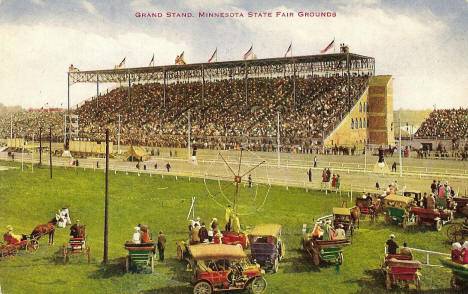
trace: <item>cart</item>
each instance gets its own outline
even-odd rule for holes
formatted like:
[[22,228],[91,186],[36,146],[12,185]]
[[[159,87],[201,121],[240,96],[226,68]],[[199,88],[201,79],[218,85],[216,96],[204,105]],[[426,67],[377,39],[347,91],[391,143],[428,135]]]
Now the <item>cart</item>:
[[451,287],[455,290],[458,291],[465,289],[468,285],[468,269],[464,265],[453,262],[448,258],[441,258],[440,260],[443,266],[451,270],[452,274],[450,282]]
[[468,225],[466,225],[462,223],[456,223],[450,225],[447,230],[447,236],[450,243],[458,242],[462,243],[467,239],[468,233]]
[[416,216],[409,212],[413,206],[413,199],[408,197],[397,195],[390,195],[385,197],[384,201],[385,209],[385,224],[395,223],[402,226],[405,229],[408,225],[416,224]]
[[411,257],[406,255],[392,254],[386,254],[382,263],[381,268],[383,274],[385,278],[385,284],[387,290],[391,290],[393,285],[397,285],[401,286],[406,287],[411,283],[415,285],[418,292],[420,291],[421,287],[420,269],[422,268],[421,262],[415,260],[411,260]]
[[81,237],[83,238],[70,238],[68,244],[64,244],[63,247],[62,251],[63,255],[63,262],[66,263],[69,259],[70,256],[75,255],[86,255],[87,257],[88,265],[90,262],[90,246],[86,244],[86,237]]
[[353,222],[351,218],[351,212],[350,208],[336,208],[336,207],[332,209],[333,217],[333,226],[336,230],[340,224],[343,225],[343,229],[344,229],[348,238],[352,236],[354,232],[354,226]]
[[[1,243],[0,246],[0,259],[9,259],[13,258],[17,255],[18,251],[22,250],[26,251],[30,253],[34,253],[38,249],[39,245],[37,238],[33,237],[31,239],[28,235],[26,239],[18,242]],[[6,242],[8,239],[4,234],[4,238]]]
[[250,245],[252,259],[266,269],[271,269],[275,273],[278,271],[279,263],[283,257],[285,252],[285,247],[283,242],[281,239],[281,225],[275,224],[262,224],[255,227],[248,236]]
[[372,212],[372,198],[370,197],[366,198],[356,198],[356,200],[355,205],[360,209],[360,213],[364,215],[371,214]]
[[137,272],[140,268],[147,267],[151,267],[151,273],[155,272],[154,271],[154,267],[155,243],[134,243],[129,241],[125,243],[125,249],[130,253],[126,256],[125,263],[125,269],[127,273],[131,269]]

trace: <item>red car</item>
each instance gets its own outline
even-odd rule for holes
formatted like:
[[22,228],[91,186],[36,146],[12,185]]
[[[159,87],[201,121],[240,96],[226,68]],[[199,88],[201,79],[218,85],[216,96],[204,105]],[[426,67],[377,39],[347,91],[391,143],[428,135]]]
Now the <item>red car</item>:
[[239,233],[231,231],[222,231],[222,236],[223,234],[222,240],[221,238],[223,244],[232,245],[234,245],[241,244],[243,249],[247,249],[247,239],[244,233],[240,232]]
[[187,246],[191,257],[190,263],[193,272],[192,281],[194,294],[209,294],[220,291],[241,290],[248,290],[252,293],[262,293],[266,289],[267,283],[263,277],[264,271],[260,269],[259,264],[253,264],[249,262],[246,255],[240,246],[236,246],[221,244],[200,244],[193,246]]

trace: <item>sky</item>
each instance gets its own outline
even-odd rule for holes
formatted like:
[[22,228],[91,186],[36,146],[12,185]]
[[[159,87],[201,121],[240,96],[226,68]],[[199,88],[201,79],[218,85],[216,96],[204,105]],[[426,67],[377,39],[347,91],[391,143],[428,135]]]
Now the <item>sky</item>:
[[[154,53],[157,65],[173,64],[175,57],[183,51],[187,62],[206,62],[217,47],[218,61],[242,59],[243,54],[253,45],[253,51],[260,58],[281,57],[292,41],[293,55],[315,55],[334,39],[336,44],[347,43],[352,53],[375,57],[377,74],[393,75],[394,81],[394,109],[416,109],[468,107],[468,62],[466,50],[468,46],[468,0],[416,0],[412,1],[398,0],[389,1],[377,0],[280,1],[190,0],[179,1],[159,0],[102,1],[84,0],[0,0],[0,103],[10,106],[17,105],[24,107],[65,107],[67,99],[67,73],[70,63],[81,70],[111,69],[126,56],[126,67],[146,67]],[[70,87],[71,104],[75,105],[96,94],[96,86],[92,84],[76,84]],[[198,18],[198,12],[243,12],[243,18]],[[299,17],[299,12],[334,12],[336,17]],[[193,13],[193,18],[166,18],[166,12]],[[249,12],[273,12],[273,17],[247,18]],[[136,13],[163,13],[161,18],[136,17]],[[275,12],[293,12],[295,17],[275,17]],[[100,90],[112,89],[116,84],[100,84]]]

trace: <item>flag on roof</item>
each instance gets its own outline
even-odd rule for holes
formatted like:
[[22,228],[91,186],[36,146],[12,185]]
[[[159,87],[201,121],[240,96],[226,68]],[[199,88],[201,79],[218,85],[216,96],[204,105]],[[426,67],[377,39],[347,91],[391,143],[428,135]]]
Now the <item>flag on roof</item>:
[[213,59],[215,59],[216,62],[217,60],[217,48],[216,48],[211,57],[208,61],[209,64]]
[[126,58],[125,56],[124,58],[120,63],[118,66],[116,66],[117,69],[121,68],[124,64],[125,66]]
[[329,45],[319,52],[321,53],[325,53],[330,49],[335,46],[334,45],[335,40],[333,39],[329,44]]
[[291,57],[292,55],[292,41],[288,48],[285,54],[284,53],[284,57],[287,57],[287,54],[291,52]]
[[186,64],[186,61],[184,59],[184,50],[181,54],[176,57],[175,62],[176,65]]
[[149,66],[154,66],[154,52],[151,60],[149,64]]
[[253,45],[252,45],[249,50],[245,53],[243,59],[246,60],[253,52]]

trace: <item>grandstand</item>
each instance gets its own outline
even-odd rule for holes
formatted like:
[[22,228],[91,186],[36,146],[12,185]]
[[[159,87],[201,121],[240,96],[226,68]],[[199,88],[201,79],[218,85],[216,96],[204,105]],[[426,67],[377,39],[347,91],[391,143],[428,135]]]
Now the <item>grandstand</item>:
[[[387,113],[391,112],[391,103],[381,109],[370,110],[372,100],[383,99],[369,94],[369,84],[374,78],[374,58],[351,53],[344,45],[340,53],[291,57],[152,67],[72,72],[68,73],[69,86],[78,83],[96,83],[97,91],[101,82],[123,83],[128,86],[117,88],[103,95],[98,95],[72,111],[79,116],[79,137],[100,141],[104,139],[103,130],[109,127],[112,138],[116,138],[120,124],[121,144],[184,147],[188,145],[188,112],[190,112],[190,126],[191,143],[204,148],[231,149],[243,144],[255,150],[276,150],[278,135],[281,139],[281,151],[308,150],[326,145],[353,145],[369,143],[369,129],[383,128],[377,119],[372,120],[372,114],[383,115],[384,129],[389,128],[391,118],[387,119]],[[391,99],[391,77],[383,76],[387,84],[383,85],[384,100]],[[375,144],[387,144],[393,140],[393,136],[377,136]]]

